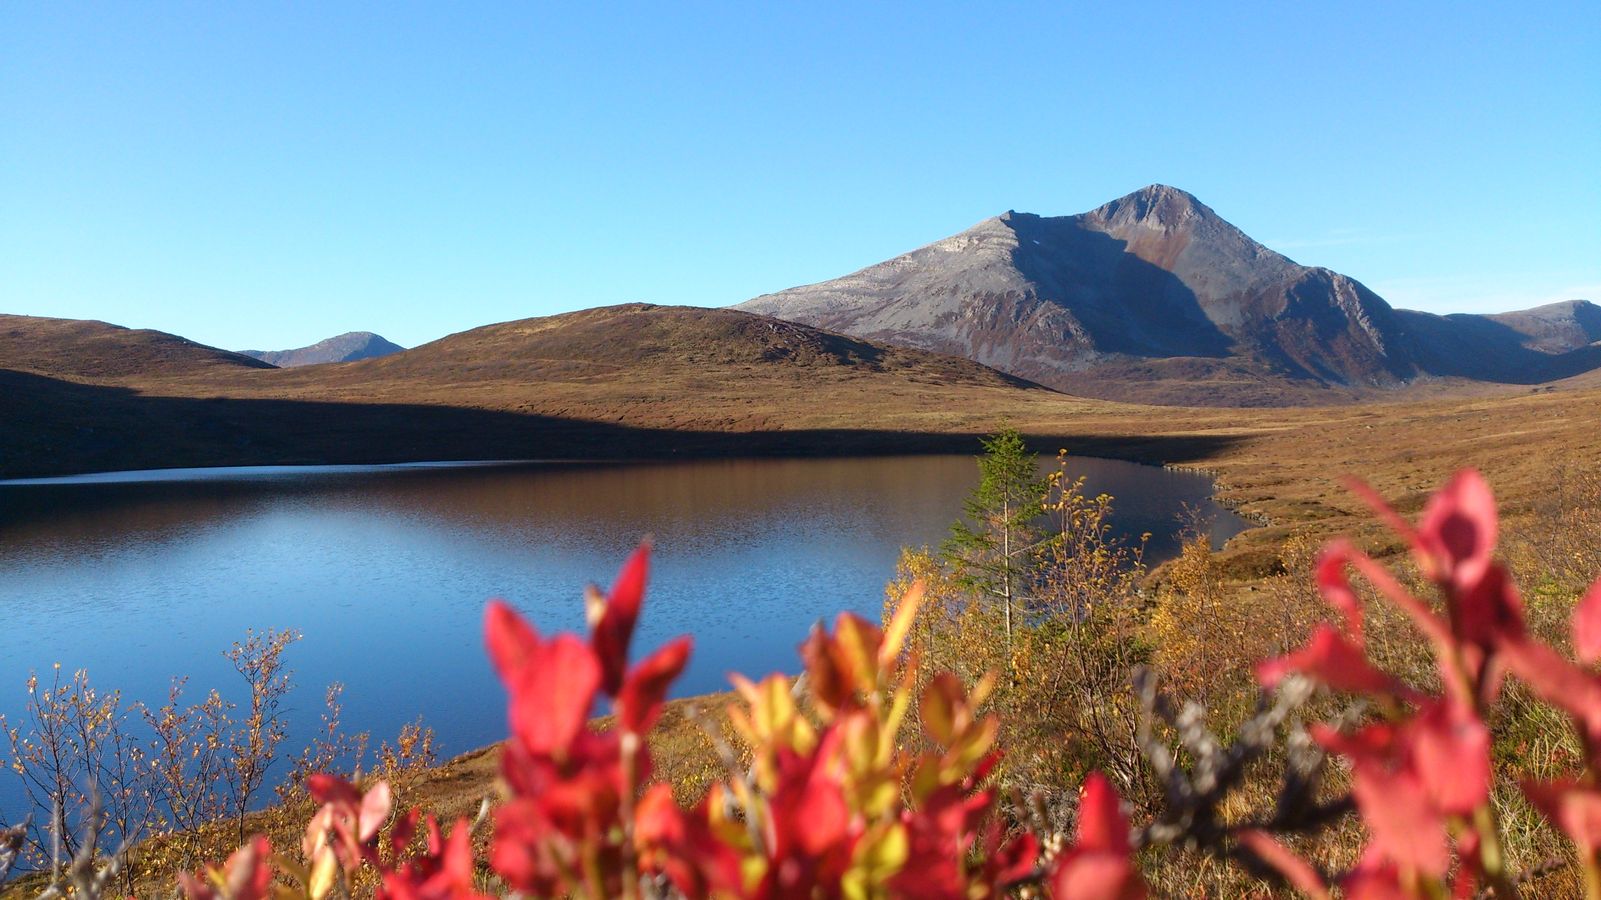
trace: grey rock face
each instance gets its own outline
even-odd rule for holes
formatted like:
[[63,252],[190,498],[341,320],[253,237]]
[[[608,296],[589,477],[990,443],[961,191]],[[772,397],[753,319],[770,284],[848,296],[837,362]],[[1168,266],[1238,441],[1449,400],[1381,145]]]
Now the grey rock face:
[[[756,297],[736,307],[852,335],[962,355],[1041,384],[1093,396],[1226,404],[1269,402],[1286,387],[1384,388],[1432,374],[1501,379],[1509,368],[1523,370],[1553,353],[1571,352],[1601,327],[1588,313],[1551,308],[1493,318],[1495,327],[1515,334],[1524,354],[1509,364],[1444,359],[1463,333],[1489,326],[1452,317],[1444,325],[1399,312],[1356,280],[1323,268],[1306,267],[1258,243],[1185,191],[1156,184],[1079,215],[1052,218],[1010,211],[950,237],[835,280]],[[1167,381],[1160,390],[1139,382]]]
[[345,362],[384,356],[406,349],[370,332],[350,332],[327,339],[306,347],[291,350],[271,351],[244,350],[240,353],[282,368],[328,363]]
[[1455,314],[1445,316],[1413,311],[1397,311],[1420,353],[1425,369],[1433,374],[1512,384],[1536,384],[1568,377],[1601,367],[1601,307],[1581,299],[1512,312],[1489,315]]

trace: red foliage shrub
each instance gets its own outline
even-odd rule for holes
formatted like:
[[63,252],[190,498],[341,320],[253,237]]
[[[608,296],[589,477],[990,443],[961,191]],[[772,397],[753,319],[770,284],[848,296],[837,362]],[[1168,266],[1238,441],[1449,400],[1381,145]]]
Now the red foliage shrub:
[[[986,777],[997,760],[995,719],[980,713],[991,681],[967,690],[951,675],[936,675],[913,697],[917,662],[902,651],[921,594],[916,586],[885,629],[846,613],[802,645],[809,710],[801,709],[789,679],[775,675],[757,684],[736,676],[739,699],[729,717],[753,752],[748,770],[732,772],[691,810],[678,807],[667,784],[650,784],[651,760],[645,737],[691,650],[687,638],[670,643],[630,668],[627,657],[645,586],[649,551],[642,546],[624,565],[610,594],[589,596],[589,640],[566,634],[546,638],[504,604],[492,602],[485,617],[488,652],[508,692],[509,732],[501,773],[507,798],[495,811],[487,868],[510,889],[540,896],[837,897],[989,897],[1023,888],[1064,898],[1132,898],[1146,895],[1133,853],[1149,834],[1131,828],[1111,783],[1095,774],[1083,785],[1073,842],[1048,855],[1036,835],[1006,829]],[[1601,657],[1601,581],[1579,603],[1572,622],[1579,664],[1527,636],[1518,592],[1494,555],[1499,524],[1490,490],[1475,472],[1463,472],[1433,498],[1414,527],[1361,485],[1355,488],[1408,543],[1420,569],[1441,594],[1440,610],[1410,593],[1380,565],[1345,543],[1329,547],[1316,568],[1317,585],[1343,624],[1317,628],[1303,647],[1257,667],[1265,688],[1296,675],[1369,700],[1375,712],[1353,728],[1314,726],[1315,742],[1350,763],[1352,799],[1368,835],[1367,849],[1355,870],[1327,876],[1260,827],[1242,827],[1230,840],[1310,896],[1409,897],[1517,895],[1493,805],[1488,713],[1509,673],[1570,715],[1587,749],[1587,767],[1568,779],[1522,785],[1529,799],[1573,839],[1590,896],[1601,896],[1601,680],[1586,667]],[[318,779],[312,786],[323,806],[307,829],[304,867],[272,856],[259,839],[204,877],[184,877],[189,897],[266,897],[274,871],[299,883],[292,895],[320,898],[362,866],[377,872],[380,898],[470,898],[489,880],[475,865],[467,822],[458,822],[447,839],[429,816],[423,852],[407,854],[420,818],[415,811],[394,822],[388,852],[379,852],[380,825],[390,816],[388,787],[380,783],[364,794],[336,779]],[[1366,657],[1363,602],[1348,578],[1353,570],[1409,617],[1432,646],[1443,690],[1436,695],[1380,670]],[[928,750],[909,751],[898,737],[915,702]],[[586,726],[603,697],[615,714],[615,726],[602,732]]]

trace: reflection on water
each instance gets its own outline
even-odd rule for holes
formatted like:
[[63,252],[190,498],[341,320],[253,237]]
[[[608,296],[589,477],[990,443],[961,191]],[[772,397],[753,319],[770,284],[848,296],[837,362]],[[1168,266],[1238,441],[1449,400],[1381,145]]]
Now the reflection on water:
[[[655,536],[656,563],[636,653],[683,632],[694,634],[697,648],[679,694],[720,689],[731,669],[756,675],[795,667],[795,647],[813,622],[847,608],[876,616],[900,546],[939,543],[977,477],[973,458],[963,456],[817,460],[731,460],[662,464],[530,464],[485,466],[250,470],[190,480],[86,480],[0,487],[0,713],[18,713],[28,670],[86,667],[101,688],[120,687],[128,698],[157,699],[172,675],[189,675],[195,691],[236,680],[220,653],[249,628],[291,628],[305,636],[289,653],[299,688],[292,715],[299,724],[314,722],[324,683],[344,682],[347,724],[388,735],[419,714],[437,730],[448,752],[482,745],[503,735],[503,707],[479,641],[480,614],[486,597],[505,596],[545,631],[581,627],[580,589],[588,581],[606,582],[642,534]],[[1204,478],[1146,467],[1088,459],[1072,461],[1091,489],[1115,494],[1120,531],[1153,533],[1152,556],[1169,555],[1186,505],[1217,518],[1215,538],[1236,534],[1245,523],[1209,503]]]

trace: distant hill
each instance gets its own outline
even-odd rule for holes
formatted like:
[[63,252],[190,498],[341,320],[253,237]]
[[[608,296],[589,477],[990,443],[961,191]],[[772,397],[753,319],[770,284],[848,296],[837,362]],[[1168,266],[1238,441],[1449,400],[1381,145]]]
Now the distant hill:
[[212,347],[160,331],[127,328],[97,321],[0,314],[0,368],[70,378],[97,379],[120,379],[129,377],[189,375],[238,369],[266,369],[272,366],[260,360]]
[[1601,368],[1601,306],[1579,299],[1521,311],[1488,315],[1457,314],[1444,316],[1398,309],[1395,313],[1414,340],[1421,366],[1432,374],[1515,384],[1537,384],[1571,377]]
[[[1437,376],[1523,384],[1551,380],[1601,364],[1592,348],[1576,342],[1594,329],[1596,307],[1550,308],[1500,316],[1440,316],[1399,312],[1356,280],[1328,269],[1302,266],[1250,238],[1193,196],[1171,186],[1153,185],[1081,215],[1054,217],[1008,212],[946,239],[841,278],[758,297],[735,307],[848,334],[958,354],[1048,386],[1087,396],[1165,403],[1250,405],[1347,400]],[[1485,357],[1512,348],[1510,357]]]
[[328,363],[348,362],[384,356],[401,351],[405,349],[372,332],[347,332],[299,349],[271,351],[244,350],[239,353],[281,368],[287,368]]
[[1523,337],[1522,344],[1528,348],[1547,353],[1558,354],[1582,348],[1601,341],[1601,307],[1590,301],[1577,299],[1550,304],[1523,311],[1491,315],[1486,317],[1515,331]]
[[735,310],[634,303],[488,325],[461,332],[329,378],[371,381],[436,378],[449,384],[470,381],[580,381],[597,378],[622,378],[645,387],[668,376],[740,379],[828,373],[838,377],[915,377],[952,383],[1038,387],[969,360],[835,334],[817,328]]
[[969,450],[976,435],[1039,408],[1065,423],[1100,404],[1071,398],[961,358],[852,338],[734,310],[633,304],[484,326],[392,355],[337,365],[277,369],[246,359],[259,368],[131,375],[90,385],[0,369],[0,476],[147,467],[505,458],[562,459]]

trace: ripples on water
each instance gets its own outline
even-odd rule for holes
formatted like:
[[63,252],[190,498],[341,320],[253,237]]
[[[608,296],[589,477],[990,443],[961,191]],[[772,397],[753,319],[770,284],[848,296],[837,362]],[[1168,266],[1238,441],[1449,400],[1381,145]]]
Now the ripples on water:
[[[87,667],[96,686],[148,701],[164,697],[169,676],[189,674],[192,694],[237,682],[220,653],[249,628],[290,628],[305,636],[288,653],[298,686],[291,715],[299,730],[316,721],[325,683],[345,683],[346,726],[388,736],[420,714],[454,754],[504,735],[502,695],[483,656],[479,628],[484,599],[504,596],[547,632],[582,627],[580,590],[587,581],[607,582],[641,535],[653,534],[658,552],[635,654],[680,633],[695,635],[695,653],[678,695],[722,689],[730,670],[755,675],[796,667],[795,648],[813,622],[848,608],[876,617],[900,547],[940,542],[977,479],[973,457],[955,456],[818,460],[730,460],[659,464],[545,464],[220,470],[0,484],[0,607],[7,617],[0,638],[0,712],[19,713],[28,670]],[[1185,505],[1215,517],[1214,538],[1226,538],[1245,524],[1211,503],[1202,477],[1121,463],[1076,458],[1072,469],[1117,498],[1117,527],[1126,534],[1153,533],[1151,556],[1171,555]]]

